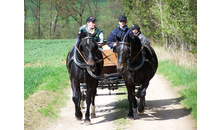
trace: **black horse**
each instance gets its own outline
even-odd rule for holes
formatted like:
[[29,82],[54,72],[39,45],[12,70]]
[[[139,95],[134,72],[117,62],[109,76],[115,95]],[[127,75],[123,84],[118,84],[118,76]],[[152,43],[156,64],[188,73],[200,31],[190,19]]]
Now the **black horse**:
[[[103,67],[103,61],[99,62],[95,62],[103,58],[101,52],[98,48],[98,44],[95,42],[94,38],[98,31],[94,32],[94,34],[86,33],[85,34],[82,30],[81,33],[81,42],[77,45],[68,53],[66,61],[66,65],[70,76],[71,86],[73,94],[72,99],[75,104],[75,115],[77,120],[81,120],[82,118],[82,114],[80,106],[80,101],[81,103],[82,97],[80,87],[80,83],[86,83],[87,93],[86,98],[86,102],[87,106],[86,110],[84,123],[87,125],[91,125],[90,116],[90,105],[92,102],[92,110],[91,114],[92,118],[94,116],[95,118],[95,96],[97,91],[96,91],[98,84],[98,79],[92,77],[91,74],[92,73],[95,75],[100,75]],[[88,73],[90,70],[90,74]]]
[[[132,105],[132,101],[134,105],[133,108],[140,114],[144,113],[145,109],[145,100],[146,90],[149,84],[149,82],[155,74],[158,66],[158,61],[155,52],[151,46],[142,46],[140,39],[137,36],[133,35],[127,35],[122,38],[116,37],[118,41],[117,45],[114,49],[117,54],[117,58],[118,62],[117,68],[118,72],[122,74],[125,81],[126,88],[127,88],[129,104],[129,113],[126,118],[133,120],[134,119]],[[140,98],[140,102],[137,106],[137,101],[135,97],[135,86],[140,86],[140,87],[136,96]]]

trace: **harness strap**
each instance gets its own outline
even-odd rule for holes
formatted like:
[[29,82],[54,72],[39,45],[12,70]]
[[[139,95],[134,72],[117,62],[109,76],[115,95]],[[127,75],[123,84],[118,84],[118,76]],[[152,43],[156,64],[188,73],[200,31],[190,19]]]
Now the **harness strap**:
[[88,64],[84,57],[79,50],[76,45],[75,43],[75,48],[76,48],[78,52],[81,56],[85,62],[86,63]]
[[128,66],[132,63],[135,58],[139,55],[142,50],[143,50],[144,46],[142,46],[142,47],[138,53],[137,54],[132,60],[129,64]]

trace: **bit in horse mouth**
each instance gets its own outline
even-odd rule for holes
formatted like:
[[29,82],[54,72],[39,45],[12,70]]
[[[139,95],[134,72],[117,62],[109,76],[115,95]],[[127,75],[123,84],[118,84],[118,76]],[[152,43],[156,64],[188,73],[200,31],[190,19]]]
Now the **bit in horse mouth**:
[[95,65],[93,65],[89,67],[92,72],[94,72],[96,68]]

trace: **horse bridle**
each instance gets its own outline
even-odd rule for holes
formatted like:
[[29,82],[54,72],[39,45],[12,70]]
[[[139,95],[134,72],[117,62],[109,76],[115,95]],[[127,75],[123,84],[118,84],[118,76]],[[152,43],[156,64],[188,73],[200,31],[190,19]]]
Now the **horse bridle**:
[[[83,52],[80,52],[80,51],[76,45],[75,43],[75,48],[76,48],[78,52],[81,56],[86,64],[87,64],[89,63],[85,60],[89,58],[85,58],[85,56]],[[88,44],[90,39],[94,40],[94,38],[92,37],[86,37],[82,39],[80,43],[85,40],[87,40],[87,42]]]
[[[130,53],[129,56],[131,56],[131,53],[132,53],[132,48],[131,48],[131,44],[129,44],[128,42],[124,42],[124,38],[122,42],[118,42],[118,43],[121,43],[121,46],[122,44],[125,44],[125,45],[130,45],[130,47],[129,46],[127,46],[129,49],[130,50]],[[134,59],[140,54],[140,52],[143,50],[144,47],[144,44],[136,55],[135,56],[127,66],[130,66],[130,64],[133,62]],[[118,63],[128,63],[129,58],[127,59],[127,61],[121,61],[119,62],[119,61],[117,61]],[[119,45],[120,46],[120,45]]]
[[[118,47],[122,45],[127,45],[128,48],[130,52],[129,56],[131,56],[131,52],[132,52],[131,48],[131,44],[127,42],[124,42],[124,40],[121,42],[117,42],[119,43]],[[129,61],[119,61],[121,62],[117,61],[119,63],[127,63]],[[129,60],[128,58],[127,60]],[[129,48],[129,46],[130,46],[130,47]]]

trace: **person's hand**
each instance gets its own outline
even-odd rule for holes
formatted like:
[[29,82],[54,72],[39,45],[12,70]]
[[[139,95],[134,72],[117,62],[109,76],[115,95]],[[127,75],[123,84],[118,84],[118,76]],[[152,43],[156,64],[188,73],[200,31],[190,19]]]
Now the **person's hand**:
[[117,43],[115,43],[114,42],[113,47],[117,45]]

